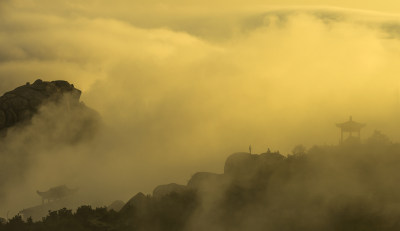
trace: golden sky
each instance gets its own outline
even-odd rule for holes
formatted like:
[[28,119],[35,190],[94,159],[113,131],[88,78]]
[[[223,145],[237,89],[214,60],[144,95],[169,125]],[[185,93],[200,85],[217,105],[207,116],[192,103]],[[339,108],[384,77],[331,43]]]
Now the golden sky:
[[[57,156],[35,146],[34,152],[39,153],[26,184],[15,187],[13,193],[54,186],[60,182],[81,186],[90,181],[95,189],[125,200],[138,191],[150,192],[157,184],[172,182],[185,183],[194,172],[201,171],[222,172],[223,162],[231,152],[246,151],[250,143],[257,154],[270,148],[288,154],[295,145],[337,144],[340,134],[334,123],[346,121],[351,114],[356,121],[368,123],[362,135],[367,138],[376,128],[396,140],[400,140],[399,121],[400,1],[310,1],[208,1],[97,1],[3,0],[0,4],[0,94],[38,78],[45,80],[65,79],[83,91],[82,99],[86,104],[99,112],[105,125],[96,141],[81,147],[61,147]],[[91,173],[79,170],[92,158],[84,157],[94,150],[102,157],[92,164]],[[80,158],[59,157],[72,150],[80,154]],[[60,174],[45,178],[54,169],[60,169]],[[99,179],[95,176],[104,172],[112,172]],[[16,138],[12,145],[24,145]],[[26,201],[36,201],[33,195]]]

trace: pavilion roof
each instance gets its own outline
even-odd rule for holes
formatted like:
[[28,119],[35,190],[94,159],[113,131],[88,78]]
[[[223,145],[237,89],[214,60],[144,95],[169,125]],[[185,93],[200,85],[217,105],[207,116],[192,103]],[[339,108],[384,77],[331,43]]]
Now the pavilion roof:
[[336,124],[337,126],[345,131],[355,131],[359,130],[365,126],[367,124],[361,123],[360,123],[353,121],[351,116],[350,115],[349,121],[342,123],[338,123]]
[[61,185],[56,187],[51,188],[47,191],[41,192],[42,191],[37,191],[37,194],[43,198],[48,199],[61,198],[67,196],[76,192],[78,190],[74,189],[70,189],[65,185]]

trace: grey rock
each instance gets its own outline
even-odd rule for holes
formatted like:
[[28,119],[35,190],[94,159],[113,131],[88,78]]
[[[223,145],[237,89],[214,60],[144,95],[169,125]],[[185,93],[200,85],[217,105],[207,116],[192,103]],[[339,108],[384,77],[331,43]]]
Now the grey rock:
[[283,161],[285,158],[284,156],[276,152],[272,153],[272,152],[263,153],[259,155],[241,152],[239,153],[235,153],[229,156],[225,162],[224,171],[225,174],[238,176],[239,175],[248,175],[257,171],[261,169],[264,169],[272,167],[277,164]]
[[185,185],[181,185],[174,183],[169,183],[171,184],[160,185],[156,187],[153,191],[153,197],[157,198],[161,198],[169,194],[174,192],[177,193],[183,192],[186,188],[186,186]]
[[224,171],[225,174],[235,174],[233,173],[241,174],[253,170],[258,163],[258,160],[257,162],[259,156],[254,154],[239,152],[240,153],[235,153],[229,156],[225,162]]
[[121,208],[120,212],[123,213],[127,212],[133,209],[139,212],[144,210],[146,206],[148,201],[148,197],[146,197],[143,193],[139,192],[133,197]]
[[18,87],[10,92],[6,92],[3,96],[0,97],[0,131],[22,122],[27,121],[36,113],[41,105],[47,101],[51,101],[55,102],[61,99],[66,93],[71,94],[71,104],[78,104],[82,92],[66,81],[61,80],[48,82],[38,79],[32,84],[28,84]]
[[214,183],[219,182],[220,182],[223,176],[222,174],[219,174],[207,172],[197,172],[192,176],[187,185],[188,187],[193,188],[202,188]]
[[115,201],[107,207],[107,210],[113,210],[117,212],[119,212],[125,204],[124,202],[120,200],[117,200]]

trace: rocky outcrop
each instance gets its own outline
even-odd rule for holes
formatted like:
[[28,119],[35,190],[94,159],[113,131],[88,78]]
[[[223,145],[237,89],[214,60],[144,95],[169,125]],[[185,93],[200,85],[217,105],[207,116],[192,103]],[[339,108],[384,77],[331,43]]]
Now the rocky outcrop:
[[219,174],[207,172],[197,172],[192,176],[187,185],[188,187],[197,189],[204,188],[208,188],[208,186],[213,185],[216,183],[217,183],[221,182],[224,177],[223,174]]
[[177,184],[175,183],[170,183],[172,184],[161,185],[157,186],[153,191],[153,197],[157,198],[161,198],[165,196],[174,192],[176,193],[180,193],[184,191],[186,188],[186,186]]
[[242,153],[235,153],[229,156],[225,162],[224,171],[225,174],[237,176],[244,175],[249,175],[249,173],[262,169],[266,169],[272,166],[274,166],[278,163],[284,161],[285,157],[277,152],[268,152],[260,154],[261,155],[241,152]]
[[258,155],[247,153],[242,152],[238,153],[235,153],[229,156],[225,162],[224,171],[225,174],[244,174],[249,171],[253,169],[258,163]]
[[117,212],[119,212],[125,204],[124,202],[120,200],[117,200],[115,201],[107,207],[107,209],[108,211],[113,210]]
[[38,79],[32,84],[28,83],[2,95],[0,98],[0,130],[2,130],[28,120],[35,114],[43,103],[50,101],[56,102],[62,98],[66,94],[70,94],[69,101],[71,105],[80,103],[79,102],[81,91],[75,88],[74,85],[62,80],[48,82]]
[[268,152],[260,154],[240,153],[235,153],[229,156],[225,162],[224,171],[224,175],[231,179],[234,184],[241,187],[250,188],[256,185],[266,185],[263,183],[268,182],[268,179],[272,172],[284,163],[285,157],[277,152],[272,152],[268,151]]
[[143,193],[139,192],[133,197],[121,208],[120,212],[123,213],[133,210],[141,211],[146,207],[148,200],[148,199]]
[[36,140],[47,140],[46,145],[50,146],[65,143],[69,144],[78,143],[93,138],[101,125],[101,119],[99,114],[94,110],[88,107],[80,101],[81,91],[75,88],[74,85],[62,80],[48,82],[48,81],[37,80],[32,84],[26,84],[6,93],[0,97],[0,137],[7,137],[24,136],[31,137],[31,142],[36,142]]

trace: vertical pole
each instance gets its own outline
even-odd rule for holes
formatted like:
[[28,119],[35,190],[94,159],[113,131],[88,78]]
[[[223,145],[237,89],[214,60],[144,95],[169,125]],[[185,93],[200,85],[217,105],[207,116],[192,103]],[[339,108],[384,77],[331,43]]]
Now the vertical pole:
[[340,143],[343,143],[343,129],[341,129],[341,139]]

